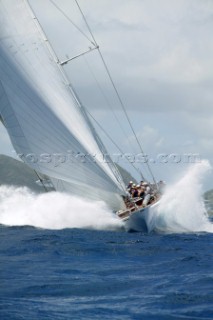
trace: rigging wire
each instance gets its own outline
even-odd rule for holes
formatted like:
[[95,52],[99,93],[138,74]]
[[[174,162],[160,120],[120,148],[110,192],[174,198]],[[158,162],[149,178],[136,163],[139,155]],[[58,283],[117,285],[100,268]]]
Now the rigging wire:
[[[139,140],[133,127],[123,102],[117,89],[108,67],[105,61],[98,45],[83,12],[80,7],[77,0],[75,0],[75,2],[80,12],[89,32],[91,36],[93,41],[73,22],[70,18],[53,0],[49,0],[52,4],[53,5],[57,8],[72,25],[93,45],[97,48],[101,59],[106,71],[110,81],[114,89],[116,95],[124,113],[126,118],[129,125],[141,152],[144,157],[145,155]],[[155,184],[157,185],[156,181],[153,174],[148,162],[146,164],[149,172]]]
[[34,171],[35,173],[43,187],[46,193],[47,191],[48,193],[48,190],[44,183],[43,179],[42,179],[39,174],[35,169]]
[[51,5],[55,6],[58,11],[60,11],[63,16],[78,30],[90,43],[94,45],[94,44],[88,36],[76,25],[64,11],[55,3],[56,2],[52,0],[48,0],[53,4]]
[[[139,140],[133,127],[129,117],[119,93],[113,80],[110,72],[108,67],[98,46],[90,27],[89,24],[88,24],[84,14],[79,5],[77,0],[75,0],[76,4],[78,7],[84,21],[92,38],[94,43],[98,48],[97,48],[101,59],[105,68],[112,85],[115,91],[117,97],[119,101],[127,120],[130,127],[132,131],[140,150],[143,155],[145,156],[145,154],[143,150]],[[157,185],[157,184],[151,169],[148,163],[148,161],[146,164],[149,172],[155,184]]]
[[[84,107],[85,110],[88,114],[98,126],[104,133],[107,137],[121,153],[124,154],[124,153],[120,147],[116,143],[107,132],[101,125],[88,110]],[[143,180],[145,180],[145,179],[140,170],[138,169],[140,168],[135,167],[133,163],[128,159],[128,157],[126,158],[127,160],[137,172],[138,173],[140,174]]]
[[[81,105],[79,105],[79,100],[78,102],[77,96],[68,79],[64,70],[60,64],[59,63],[58,64],[59,60],[56,54],[49,41],[48,41],[44,31],[43,31],[42,27],[33,12],[30,5],[28,3],[28,7],[30,11],[38,29],[41,34],[44,38],[48,49],[52,57],[54,57],[55,62],[57,65],[64,79],[67,84],[64,83],[65,86],[68,86],[72,93],[78,105],[81,107]],[[123,186],[121,181],[117,179],[117,176],[116,178],[119,183],[120,183],[121,187],[124,191],[126,191],[124,187]],[[119,176],[121,176],[120,174],[119,172]],[[118,168],[117,171],[118,173]],[[28,0],[24,0],[26,1]]]
[[129,143],[129,140],[127,134],[124,129],[115,112],[113,109],[111,104],[109,100],[101,86],[98,80],[89,64],[85,56],[84,57],[85,64],[86,64],[89,71],[92,75],[96,83],[99,90],[103,97],[106,102],[106,103],[111,110],[111,111],[119,126],[123,134],[126,138],[128,140],[126,140],[132,149],[134,152],[134,150],[133,146]]
[[[74,97],[77,99],[76,101],[81,108],[83,113],[87,120],[89,120],[89,125],[93,131],[94,137],[100,148],[101,145],[101,149],[100,149],[103,155],[103,156],[108,153],[103,143],[100,138],[96,133],[96,131],[93,125],[88,116],[89,115],[89,111],[88,113],[87,110],[81,102],[73,86],[72,87],[72,92],[74,93]],[[126,194],[126,189],[124,186],[123,179],[120,172],[115,164],[111,159],[111,157],[109,157],[110,160],[108,164],[110,164],[110,167],[114,174],[121,187]],[[113,166],[113,170],[112,168],[111,166]]]
[[[88,24],[87,23],[86,19],[84,19],[85,22],[90,33],[92,37],[93,41],[78,27],[64,11],[53,1],[55,0],[49,0],[52,4],[52,5],[56,7],[57,11],[58,9],[62,15],[81,33],[91,44],[95,46],[96,49],[98,49],[98,46],[96,41],[92,33]],[[126,133],[114,111],[109,101],[103,91],[94,74],[86,60],[87,59],[85,59],[87,66],[94,78],[96,82],[99,89],[111,110],[124,135],[128,142],[128,137]],[[76,2],[76,3],[78,7],[81,14],[82,16],[83,14],[83,13],[77,1]],[[131,148],[133,148],[133,147],[130,143]],[[140,171],[140,175],[142,176],[142,174]]]
[[[99,89],[111,110],[123,133],[126,137],[128,139],[127,135],[119,120],[114,111],[109,101],[103,91],[99,83],[98,82],[97,78],[95,77],[94,73],[90,67],[86,59],[85,60],[87,66],[94,78],[96,82]],[[91,44],[95,45],[96,50],[97,49],[96,42],[95,43],[91,41],[91,40],[70,18],[53,0],[49,0],[52,4],[52,5],[56,7],[67,20],[72,23],[75,28],[77,28],[77,29]],[[60,64],[63,65],[63,62]],[[80,9],[79,5],[78,8]]]
[[[126,137],[126,138],[128,142],[134,153],[134,147],[129,142],[129,138],[126,133],[120,122],[115,113],[109,101],[97,79],[95,75],[87,61],[86,57],[84,57],[85,61],[85,62],[97,85],[101,93],[106,101],[119,125],[121,129],[121,130]],[[144,176],[139,168],[133,166],[134,168],[139,174],[143,180],[146,180]],[[101,126],[99,122],[93,118],[93,119],[97,124],[100,128],[105,134],[107,137],[107,131],[102,127]],[[115,142],[111,140],[110,136],[108,134],[108,137],[115,146],[119,149],[119,148]],[[144,169],[149,176],[149,172],[146,170],[146,166]],[[90,115],[92,117],[93,117],[91,113]],[[133,163],[128,160],[128,162]],[[120,152],[122,151],[120,150],[119,150]],[[122,152],[124,155],[123,151]],[[143,156],[145,157],[144,154]],[[89,112],[88,113],[89,115]]]

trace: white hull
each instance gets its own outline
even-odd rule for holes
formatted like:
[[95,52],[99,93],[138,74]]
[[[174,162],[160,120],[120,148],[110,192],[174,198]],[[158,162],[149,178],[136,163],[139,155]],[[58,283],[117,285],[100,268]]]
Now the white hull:
[[131,231],[146,232],[150,232],[152,231],[154,226],[153,221],[154,223],[156,212],[157,214],[157,209],[159,202],[160,201],[157,202],[144,208],[139,209],[133,212],[127,217],[123,219],[122,219],[125,224],[125,230],[130,232]]

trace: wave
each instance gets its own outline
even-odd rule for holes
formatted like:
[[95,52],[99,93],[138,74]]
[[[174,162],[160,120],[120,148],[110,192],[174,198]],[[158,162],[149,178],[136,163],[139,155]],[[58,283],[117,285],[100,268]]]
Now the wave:
[[32,226],[47,229],[82,228],[101,230],[120,230],[123,226],[122,222],[109,210],[104,202],[96,202],[88,201],[82,198],[58,192],[51,192],[43,194],[35,194],[25,187],[18,188],[9,186],[0,186],[0,224],[8,226]]
[[203,196],[203,187],[202,182],[206,174],[210,173],[211,167],[207,160],[204,160],[191,166],[190,166],[180,179],[172,185],[168,185],[157,209],[151,220],[149,229],[167,233],[196,232],[213,232],[213,225],[210,221],[205,206]]

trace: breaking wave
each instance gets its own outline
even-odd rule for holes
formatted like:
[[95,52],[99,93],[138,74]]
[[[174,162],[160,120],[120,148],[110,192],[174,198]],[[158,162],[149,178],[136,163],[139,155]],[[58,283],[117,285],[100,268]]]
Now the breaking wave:
[[109,210],[104,202],[94,202],[88,201],[79,197],[71,196],[67,194],[57,192],[53,192],[42,194],[35,194],[25,187],[18,188],[6,186],[0,186],[0,224],[11,226],[32,226],[47,229],[81,228],[101,230],[118,230],[123,226],[121,221]]
[[157,209],[150,222],[149,229],[152,230],[168,233],[189,232],[213,232],[213,225],[209,220],[205,206],[203,196],[203,190],[202,181],[206,174],[210,171],[211,167],[208,161],[204,160],[199,163],[197,163],[188,168],[188,169],[180,180],[173,184],[167,187],[165,193],[162,198]]

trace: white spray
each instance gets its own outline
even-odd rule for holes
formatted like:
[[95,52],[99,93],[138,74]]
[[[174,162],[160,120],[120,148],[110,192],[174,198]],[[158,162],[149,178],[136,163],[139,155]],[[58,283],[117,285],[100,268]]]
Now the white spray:
[[208,161],[204,160],[191,166],[179,181],[172,185],[168,186],[160,202],[156,212],[152,215],[152,219],[150,221],[149,229],[168,233],[179,232],[213,232],[213,224],[209,221],[202,195],[203,193],[201,182],[205,174],[209,172],[211,168]]
[[26,188],[19,188],[4,186],[0,186],[0,224],[11,226],[22,226],[27,225],[41,228],[50,229],[77,228],[82,228],[102,230],[116,230],[122,228],[122,222],[114,215],[110,211],[107,207],[104,202],[93,202],[80,198],[57,192],[53,192],[37,195],[34,194]]
[[[35,195],[26,188],[19,188],[4,186],[0,186],[0,223],[9,226],[21,226],[28,225],[48,229],[79,228],[83,228],[103,230],[120,230],[123,226],[122,222],[107,208],[104,202],[93,202],[80,198],[57,192]],[[190,167],[183,177],[176,183],[167,187],[166,191],[160,202],[157,212],[155,211],[150,213],[149,226],[149,231],[154,230],[167,233],[188,232],[213,232],[213,226],[208,219],[202,196],[203,191],[201,181],[204,175],[210,170],[210,166],[207,161],[203,161]]]

